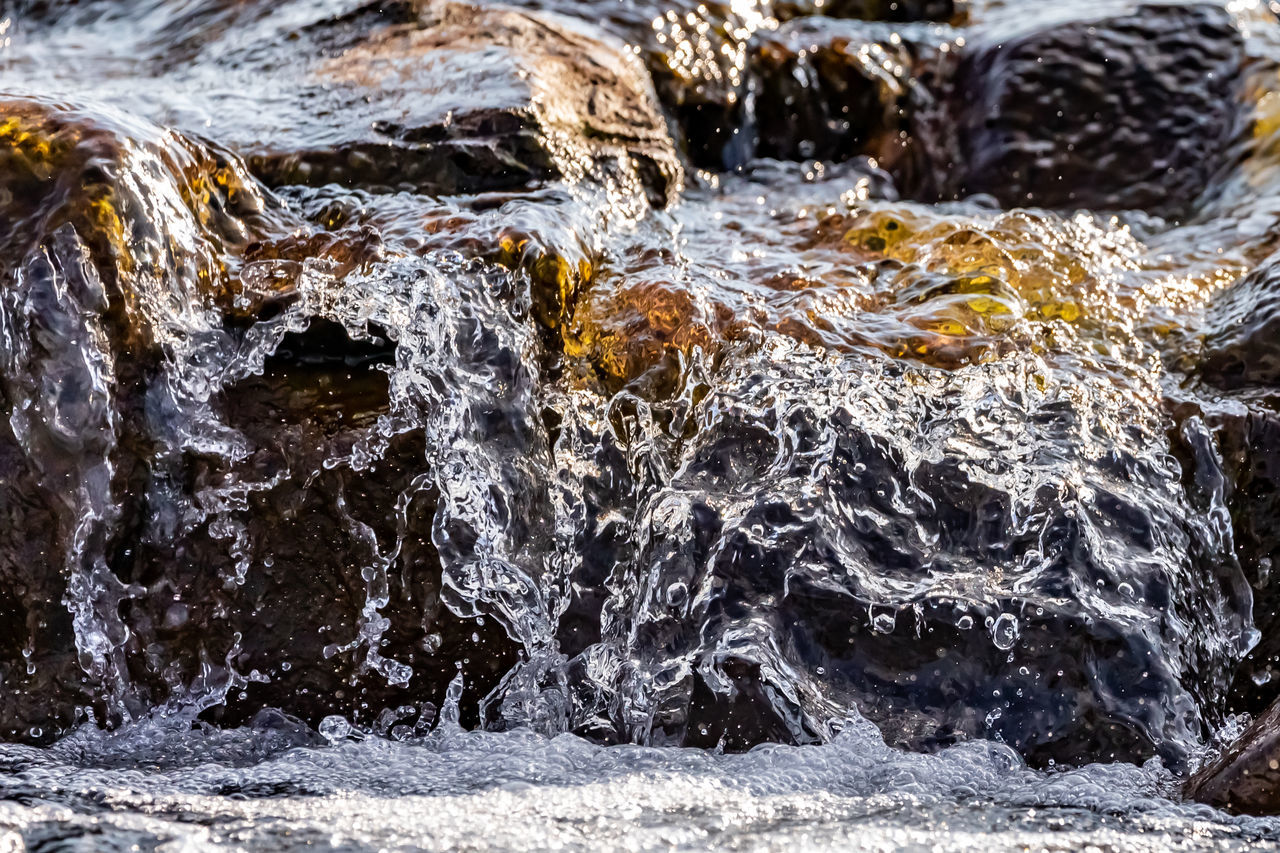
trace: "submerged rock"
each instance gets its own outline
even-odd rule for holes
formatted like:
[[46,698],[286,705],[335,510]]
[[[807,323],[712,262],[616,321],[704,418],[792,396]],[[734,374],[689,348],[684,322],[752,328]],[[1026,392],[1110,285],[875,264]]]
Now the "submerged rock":
[[1257,387],[1280,388],[1280,262],[1274,257],[1265,261],[1252,273],[1231,287],[1212,304],[1207,317],[1209,331],[1197,372],[1204,381],[1227,392]]
[[129,11],[108,3],[87,3],[67,20],[99,33],[99,38],[129,41],[129,52],[111,57],[112,72],[96,82],[74,77],[64,84],[97,97],[107,96],[138,114],[217,140],[240,156],[270,186],[335,183],[365,190],[455,193],[522,190],[557,181],[610,183],[617,194],[634,193],[661,205],[676,197],[683,171],[646,73],[625,46],[572,18],[526,12],[504,5],[448,2],[347,3],[309,7],[255,3],[172,5]]
[[987,194],[1007,207],[1113,210],[1137,209],[1172,218],[1186,217],[1237,163],[1248,121],[1244,98],[1247,63],[1242,36],[1230,14],[1215,5],[1162,3],[1109,14],[1062,10],[1023,23],[1010,15],[962,29],[922,25],[869,24],[816,17],[791,21],[774,32],[757,33],[749,48],[752,97],[748,114],[738,118],[762,156],[836,160],[871,154],[892,172],[903,195],[931,201]]
[[[681,222],[686,241],[666,252],[632,252],[618,274],[599,277],[574,316],[581,327],[568,352],[589,358],[621,388],[608,411],[630,475],[609,474],[638,504],[604,504],[589,514],[614,521],[594,540],[611,561],[601,642],[581,652],[581,730],[612,739],[744,748],[763,740],[822,741],[855,706],[897,746],[926,750],[975,736],[1001,739],[1038,764],[1160,756],[1180,766],[1215,715],[1246,640],[1249,595],[1222,527],[1174,457],[1145,342],[1134,336],[1165,272],[1137,272],[1141,248],[1128,232],[1094,219],[1023,211],[950,213],[922,206],[850,201],[846,213],[815,189],[798,206],[826,213],[807,217],[776,197],[766,218],[754,183],[727,183],[710,207],[714,226]],[[742,250],[728,255],[704,249],[709,228],[733,234]],[[1200,286],[1184,271],[1169,296]],[[597,465],[612,458],[606,435]]]
[[3,488],[7,535],[20,537],[2,554],[7,632],[0,659],[5,686],[0,728],[8,737],[50,738],[95,691],[114,691],[116,701],[139,707],[120,684],[127,665],[119,651],[129,635],[116,609],[133,591],[116,574],[131,561],[132,545],[123,533],[144,511],[139,492],[154,445],[146,411],[148,387],[164,358],[163,350],[187,323],[201,323],[200,302],[224,275],[219,250],[243,244],[263,219],[264,199],[229,156],[114,113],[96,113],[42,100],[10,98],[0,101],[0,309],[5,471]]
[[[721,374],[702,405],[672,481],[649,499],[638,518],[636,575],[611,578],[622,620],[613,628],[622,647],[618,694],[630,697],[627,737],[741,748],[762,740],[819,741],[856,705],[897,746],[929,749],[974,736],[1002,739],[1037,764],[1095,759],[1135,761],[1156,753],[1178,764],[1199,736],[1201,703],[1213,704],[1226,685],[1210,673],[1238,656],[1237,637],[1245,618],[1239,582],[1218,564],[1220,548],[1184,500],[1180,468],[1148,450],[1160,441],[1160,418],[1137,403],[1123,403],[1090,367],[1056,358],[1054,372],[1072,385],[1038,387],[1036,359],[1011,358],[950,374],[873,360],[858,368],[848,359],[809,358],[803,350],[777,344]],[[1069,464],[1062,455],[1093,443],[1108,450]]]
[[[381,241],[362,231],[310,233],[252,181],[236,158],[132,120],[31,100],[0,103],[4,267],[0,267],[6,477],[0,495],[14,547],[1,556],[8,629],[0,651],[6,698],[0,704],[0,729],[10,738],[46,739],[57,734],[84,705],[112,724],[169,700],[209,709],[223,723],[245,722],[264,706],[279,707],[315,723],[335,712],[371,724],[384,708],[411,706],[428,721],[459,672],[468,684],[463,718],[474,722],[478,701],[514,663],[515,647],[499,621],[459,617],[444,604],[442,569],[434,540],[438,497],[422,427],[395,426],[390,383],[398,346],[383,328],[346,327],[332,313],[341,290],[386,261]],[[477,352],[518,372],[520,362],[498,349]]]

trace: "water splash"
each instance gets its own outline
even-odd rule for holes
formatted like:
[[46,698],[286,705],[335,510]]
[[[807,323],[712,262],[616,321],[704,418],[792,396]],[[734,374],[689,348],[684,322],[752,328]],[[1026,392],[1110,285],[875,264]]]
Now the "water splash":
[[[536,144],[537,169],[492,175],[484,193],[453,195],[450,173],[392,183],[368,150],[425,156],[453,132],[377,119],[372,150],[321,124],[269,151],[246,128],[264,128],[263,107],[231,104],[221,82],[270,73],[265,99],[296,95],[275,63],[294,39],[316,48],[299,103],[357,106],[378,100],[340,100],[390,61],[428,56],[434,27],[500,19],[513,45],[562,29],[552,67],[575,71],[566,45],[592,44],[601,79],[630,111],[652,100],[650,80],[623,47],[549,15],[322,3],[155,4],[133,14],[88,2],[62,22],[33,15],[27,43],[6,48],[6,85],[46,94],[6,98],[5,157],[66,181],[19,210],[33,238],[0,223],[0,247],[21,259],[0,298],[4,394],[24,487],[49,498],[58,530],[59,607],[32,610],[17,647],[28,677],[58,680],[102,722],[127,724],[116,742],[80,730],[54,756],[183,743],[209,760],[254,743],[247,764],[314,741],[316,732],[263,706],[295,708],[333,748],[287,760],[365,766],[392,755],[408,796],[441,781],[405,770],[414,755],[366,734],[417,736],[440,720],[433,748],[468,755],[472,782],[505,757],[568,767],[555,784],[595,784],[589,761],[635,763],[644,797],[655,773],[725,786],[717,806],[753,808],[769,796],[822,815],[826,794],[872,800],[886,789],[954,803],[977,772],[977,796],[1020,807],[1049,801],[1105,810],[1062,791],[1121,780],[1130,817],[1174,783],[1156,766],[1043,776],[1022,766],[1013,749],[1040,765],[1160,756],[1178,770],[1194,764],[1221,719],[1228,672],[1257,641],[1250,590],[1235,555],[1227,479],[1208,419],[1181,414],[1182,374],[1206,304],[1258,261],[1274,221],[1265,127],[1253,145],[1257,202],[1235,213],[1236,179],[1199,221],[1179,228],[1145,214],[997,210],[986,197],[933,206],[899,200],[892,175],[873,158],[791,164],[748,160],[751,144],[713,140],[741,172],[686,180],[664,123],[629,111],[619,130],[592,113],[592,135],[579,133],[580,92],[515,61],[532,107],[485,117],[510,131],[464,139],[463,150],[514,158],[495,138]],[[706,6],[645,21],[644,57],[677,122],[719,116],[725,128],[755,135],[750,41],[775,26],[766,4],[732,3],[719,29]],[[916,91],[915,67],[874,39],[853,60],[896,98]],[[810,750],[761,749],[744,757],[588,748],[565,732],[603,741],[739,750],[767,740],[827,745]],[[55,670],[41,622],[67,620],[80,670]],[[555,735],[467,740],[471,726]],[[895,746],[942,751],[935,759],[888,752],[859,711]],[[267,760],[232,784],[265,785],[280,766]],[[387,78],[386,100],[414,104],[412,89]],[[1158,801],[1179,828],[1199,818]],[[790,789],[773,770],[821,780]],[[630,6],[604,22],[629,32]],[[469,61],[478,81],[500,64]],[[751,777],[745,794],[724,778]]]

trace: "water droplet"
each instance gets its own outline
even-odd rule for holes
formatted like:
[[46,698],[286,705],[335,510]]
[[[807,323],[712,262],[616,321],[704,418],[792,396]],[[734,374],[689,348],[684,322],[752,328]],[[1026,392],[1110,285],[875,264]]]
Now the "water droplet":
[[973,627],[974,623],[973,617],[967,614],[961,616],[956,622],[956,627],[960,630],[965,631],[969,630]]
[[666,595],[668,604],[673,607],[681,607],[688,601],[688,589],[685,583],[678,581],[671,584],[666,591]]
[[1019,634],[1019,624],[1017,618],[1011,614],[1002,613],[995,621],[991,628],[993,641],[997,648],[1004,650],[1010,650],[1017,641]]
[[874,632],[885,634],[892,633],[896,624],[896,615],[892,612],[883,612],[875,615],[872,619],[871,626]]
[[340,715],[331,715],[323,719],[318,728],[319,732],[331,745],[336,744],[351,735],[353,729],[350,723]]

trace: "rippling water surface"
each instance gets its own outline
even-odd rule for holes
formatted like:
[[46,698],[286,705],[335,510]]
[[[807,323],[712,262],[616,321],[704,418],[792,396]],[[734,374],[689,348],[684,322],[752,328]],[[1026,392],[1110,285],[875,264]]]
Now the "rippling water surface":
[[0,1],[0,616],[0,849],[546,848],[1271,849],[1280,825],[1181,801],[1181,783],[1271,702],[1280,636],[1271,577],[1280,411],[1272,315],[1280,200],[1280,25],[1266,4],[822,3],[440,2]]

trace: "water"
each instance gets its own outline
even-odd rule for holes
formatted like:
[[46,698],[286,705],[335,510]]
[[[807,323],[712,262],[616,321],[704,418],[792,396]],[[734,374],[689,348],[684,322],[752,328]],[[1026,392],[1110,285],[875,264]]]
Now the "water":
[[[973,4],[910,23],[817,19],[801,4],[660,7],[599,2],[470,6],[332,1],[16,2],[0,6],[0,384],[8,416],[0,427],[0,691],[0,848],[596,848],[1249,849],[1275,846],[1279,825],[1180,801],[1181,779],[1232,739],[1272,698],[1267,460],[1254,454],[1275,407],[1265,358],[1242,393],[1201,367],[1240,279],[1247,296],[1274,263],[1277,22],[1266,6],[1099,5],[1049,14],[1020,3]],[[979,89],[1019,132],[1003,136],[946,87],[952,78]],[[1045,90],[1097,111],[1095,120],[1021,115]],[[1107,36],[1091,46],[1113,66],[1072,58],[1094,19]],[[1042,125],[1071,148],[1045,154]],[[1052,90],[1062,66],[1078,86]],[[1154,108],[1144,86],[1170,86]]]
[[1166,799],[1174,781],[1157,766],[1101,765],[1049,775],[1027,770],[1009,748],[980,741],[928,757],[888,749],[871,725],[856,720],[831,743],[820,747],[765,746],[743,755],[626,746],[602,748],[567,734],[550,739],[529,733],[467,733],[447,724],[415,741],[348,740],[324,747],[293,747],[283,731],[174,732],[155,727],[113,740],[84,731],[47,750],[6,746],[3,822],[9,844],[62,846],[84,837],[107,849],[410,849],[431,848],[548,850],[553,849],[835,849],[852,845],[875,850],[967,850],[986,845],[992,849],[1217,850],[1272,849],[1280,831],[1272,820],[1227,817],[1204,806],[1175,804]]

